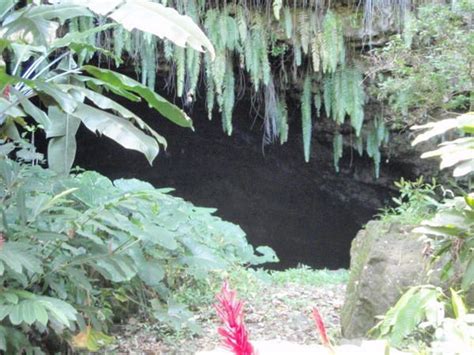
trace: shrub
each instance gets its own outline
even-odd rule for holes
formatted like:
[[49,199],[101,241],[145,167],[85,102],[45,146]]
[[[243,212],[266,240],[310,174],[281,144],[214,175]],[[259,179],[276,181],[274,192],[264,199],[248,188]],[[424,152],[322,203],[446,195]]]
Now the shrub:
[[[91,348],[97,347],[97,341],[106,339],[101,332],[106,332],[111,322],[121,320],[133,311],[144,317],[154,314],[164,321],[172,321],[175,326],[192,325],[189,321],[190,313],[173,300],[173,290],[188,279],[201,279],[215,269],[225,269],[238,264],[252,265],[276,260],[273,251],[268,247],[256,248],[263,254],[258,257],[246,241],[244,232],[237,226],[212,215],[215,210],[197,207],[169,194],[171,189],[155,189],[149,184],[135,179],[111,181],[95,172],[84,172],[69,176],[58,175],[50,170],[0,158],[0,310],[0,349],[8,353],[16,353],[54,339],[64,348],[74,333],[80,333],[73,341]],[[167,306],[180,317],[167,317]],[[81,337],[89,340],[80,342]]]

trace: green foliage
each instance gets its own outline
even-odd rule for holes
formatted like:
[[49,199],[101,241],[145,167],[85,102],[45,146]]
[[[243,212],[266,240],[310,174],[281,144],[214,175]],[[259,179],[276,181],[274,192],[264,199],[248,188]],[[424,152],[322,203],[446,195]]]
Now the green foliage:
[[[472,304],[465,305],[460,294],[469,295],[474,284],[474,194],[470,192],[457,196],[451,191],[447,191],[442,203],[435,203],[437,210],[433,217],[427,216],[414,231],[426,236],[432,247],[433,264],[441,270],[441,280],[447,282],[451,288],[451,300],[450,305],[440,289],[429,286],[419,286],[409,289],[389,312],[374,330],[375,334],[381,337],[388,337],[393,345],[398,346],[404,344],[413,343],[414,339],[423,342],[431,353],[443,353],[450,352],[459,353],[470,352],[474,345],[474,314],[468,314]],[[468,145],[459,148],[459,138],[441,144],[441,148],[434,152],[424,153],[425,157],[440,156],[442,160],[441,167],[458,166],[453,170],[457,176],[465,176],[471,174],[472,154]],[[416,138],[413,145],[442,134],[456,127],[465,133],[472,133],[472,114],[464,114],[455,119],[448,119],[414,128],[427,130]],[[411,192],[413,187],[405,184],[409,189],[405,189],[405,196],[417,196],[422,190],[415,186],[416,195]],[[444,317],[444,309],[449,307],[455,319]],[[471,137],[462,139],[472,145]],[[409,208],[404,208],[401,212],[405,212]],[[461,289],[459,293],[452,289]],[[428,193],[432,192],[428,186]],[[427,322],[421,323],[425,318]]]
[[[113,182],[96,173],[86,172],[73,176],[58,175],[50,170],[24,165],[2,158],[0,162],[0,256],[0,325],[3,332],[24,332],[35,344],[34,337],[48,329],[50,336],[58,336],[63,340],[78,332],[78,342],[90,326],[94,331],[105,332],[115,317],[125,318],[133,312],[147,318],[154,315],[161,321],[173,320],[171,326],[181,327],[189,322],[190,313],[173,299],[174,292],[185,280],[205,280],[211,272],[226,270],[242,264],[253,265],[277,260],[270,248],[258,248],[258,256],[245,239],[245,233],[237,226],[212,216],[213,209],[200,208],[170,195],[169,190],[157,190],[147,183],[136,180],[117,180]],[[15,344],[7,338],[1,350],[15,348]],[[180,308],[181,319],[172,315]]]
[[[70,1],[63,0],[54,5],[29,4],[16,10],[10,7],[0,16],[2,37],[1,50],[6,59],[0,62],[0,77],[2,96],[0,104],[0,138],[9,137],[16,140],[19,136],[18,126],[27,126],[23,117],[30,116],[38,127],[44,129],[49,140],[48,153],[49,166],[58,172],[68,173],[74,161],[76,150],[75,135],[81,123],[93,132],[105,135],[127,148],[142,152],[151,164],[159,151],[159,144],[166,146],[166,141],[140,118],[124,107],[100,93],[105,89],[133,101],[144,100],[164,116],[180,126],[192,128],[192,122],[184,112],[145,86],[123,75],[82,63],[99,54],[115,61],[116,66],[121,63],[120,56],[124,48],[130,47],[125,41],[122,29],[118,30],[117,45],[113,52],[98,45],[97,37],[113,29],[114,24],[97,25],[93,11],[103,11],[98,3],[78,0]],[[179,15],[176,11],[157,4],[143,4],[135,5],[119,1],[113,11],[108,13],[109,18],[115,19],[126,28],[142,28],[143,24],[137,20],[139,14],[148,11],[147,20],[174,19],[173,25],[157,26],[150,23],[144,27],[148,32],[143,35],[140,42],[145,48],[146,55],[142,57],[142,81],[154,88],[156,74],[156,42],[152,36],[165,37],[181,46],[187,43],[193,48],[200,49],[207,47],[210,56],[214,56],[214,49],[200,29],[187,17]],[[183,47],[178,47],[183,54],[178,64],[178,93],[182,95],[184,88],[185,59]],[[57,37],[57,29],[68,20],[70,29],[61,37]],[[130,10],[135,18],[117,16],[117,12]],[[190,65],[193,76],[191,84],[196,86],[196,65]],[[29,100],[38,96],[42,106],[37,107]],[[95,78],[82,76],[83,71],[89,74]],[[47,115],[41,108],[47,108]]]
[[474,314],[469,312],[460,294],[451,289],[451,298],[447,297],[441,289],[428,285],[411,287],[371,331],[372,335],[389,340],[390,344],[395,347],[416,348],[418,354],[422,348],[426,353],[437,354],[455,353],[457,354],[470,353],[474,345]]
[[[303,84],[308,78],[313,84],[311,91],[318,115],[324,103],[326,115],[341,125],[350,120],[359,148],[365,144],[368,156],[373,159],[377,177],[381,160],[380,147],[389,140],[381,122],[367,124],[363,133],[365,94],[361,67],[349,51],[352,47],[345,44],[344,36],[350,32],[343,20],[347,14],[337,6],[326,8],[321,4],[315,7],[310,3],[287,4],[280,1],[272,1],[269,7],[258,3],[238,2],[228,6],[218,6],[213,2],[175,0],[164,2],[202,24],[213,48],[202,57],[201,53],[179,47],[167,40],[162,44],[153,36],[136,31],[130,34],[121,25],[105,31],[89,32],[86,43],[90,46],[95,43],[95,50],[102,45],[106,45],[104,56],[108,60],[117,60],[120,53],[129,57],[142,79],[142,84],[154,89],[155,81],[154,72],[160,69],[158,63],[166,62],[171,71],[177,94],[189,103],[198,98],[196,89],[201,76],[205,81],[207,111],[210,119],[216,105],[221,116],[223,130],[231,135],[233,109],[237,98],[235,90],[229,88],[238,82],[240,90],[247,90],[266,112],[275,112],[274,137],[279,137],[282,144],[288,138],[288,118],[281,106],[299,79]],[[450,76],[445,82],[466,85],[466,69],[462,69],[461,80],[453,79],[458,74],[451,61],[459,53],[454,50],[462,47],[464,52],[468,50],[463,19],[456,14],[444,16],[450,9],[441,6],[441,14],[424,7],[409,14],[401,4],[390,3],[386,9],[378,2],[371,2],[371,5],[354,8],[350,28],[369,31],[369,22],[394,17],[404,22],[404,32],[380,50],[373,53],[375,72],[379,73],[372,94],[382,99],[399,100],[406,98],[416,100],[417,94],[433,101],[444,101],[414,87],[434,76]],[[96,23],[90,15],[86,21],[69,21],[70,30],[91,31]],[[413,84],[405,85],[403,80],[411,75],[426,56],[425,48],[431,48],[428,57],[431,66],[408,81]],[[448,46],[446,31],[436,24],[437,18],[450,29],[456,30],[455,41]],[[263,93],[273,85],[279,100],[265,100]],[[302,105],[301,120],[308,128],[308,105]],[[446,56],[434,55],[440,52],[439,42],[449,47]],[[306,127],[303,148],[308,161],[308,132]],[[268,122],[264,122],[264,143],[274,142],[267,135]],[[466,90],[457,88],[454,96],[460,99],[466,96]],[[307,92],[300,90],[300,102],[307,101]],[[397,84],[391,92],[389,80],[397,79]],[[120,91],[130,99],[137,99],[128,91]],[[400,53],[404,54],[402,60],[392,60]],[[420,53],[412,50],[415,46],[424,48]],[[437,87],[428,82],[425,89]],[[409,60],[418,57],[416,66]],[[334,160],[339,160],[335,150]],[[451,64],[442,64],[445,59]],[[392,63],[389,68],[383,64]],[[435,75],[427,75],[428,70]],[[463,59],[470,60],[467,54]],[[436,17],[428,21],[431,15]],[[421,24],[426,18],[427,24]],[[201,67],[204,75],[200,76]]]
[[[262,100],[262,91],[272,86],[280,99],[261,102],[264,112],[277,112],[278,124],[274,125],[274,137],[280,137],[280,143],[286,142],[288,134],[288,116],[284,114],[281,103],[286,101],[287,93],[299,77],[303,82],[310,80],[318,90],[320,97],[324,96],[327,114],[342,125],[348,115],[356,136],[360,135],[364,119],[363,109],[365,98],[361,74],[346,55],[343,23],[340,13],[330,8],[316,11],[308,4],[286,5],[281,1],[273,1],[270,7],[264,7],[257,3],[238,2],[230,6],[218,6],[208,2],[198,4],[194,1],[175,0],[166,2],[183,13],[192,15],[193,19],[202,23],[206,33],[215,48],[216,57],[213,61],[208,53],[202,61],[201,54],[186,52],[165,41],[163,46],[155,45],[156,50],[144,49],[144,35],[137,33],[132,36],[120,36],[117,40],[113,38],[109,49],[117,53],[125,49],[134,60],[137,72],[142,72],[142,83],[150,83],[150,71],[155,62],[155,56],[163,58],[169,63],[175,78],[177,96],[186,96],[187,103],[196,99],[195,91],[200,70],[198,66],[204,66],[207,110],[210,119],[216,103],[220,113],[223,130],[229,135],[232,131],[232,114],[236,99],[234,90],[230,90],[230,84],[234,85],[237,77],[242,78],[242,72],[248,75],[249,80],[239,81],[250,88],[254,100]],[[304,143],[305,160],[309,159],[308,149],[310,137],[307,130],[311,116],[307,91],[301,90],[300,99],[306,103],[302,105],[301,120],[306,123]],[[268,136],[264,128],[264,143],[273,142]],[[97,34],[97,42],[103,43],[104,34]],[[319,99],[318,113],[323,104]],[[263,126],[268,128],[267,121]]]
[[363,108],[364,104],[364,91],[362,85],[362,74],[355,68],[344,68],[331,75],[326,77],[324,84],[324,103],[327,116],[332,117],[335,122],[343,125],[346,115],[349,115],[351,119],[351,124],[355,130],[356,136],[360,135],[361,130],[364,118]]
[[[423,221],[422,226],[415,230],[421,233],[431,236],[435,245],[435,257],[442,259],[448,252],[453,256],[445,263],[442,272],[442,276],[454,283],[460,283],[461,288],[466,291],[474,284],[474,256],[473,252],[474,242],[474,194],[470,191],[460,196],[455,196],[451,193],[453,198],[445,198],[433,218]],[[470,137],[465,137],[443,142],[437,150],[423,154],[422,157],[441,157],[440,169],[448,167],[454,167],[453,176],[458,177],[467,177],[473,174],[474,161],[472,153],[474,138]],[[413,145],[437,136],[442,135],[455,128],[463,134],[469,134],[473,132],[474,120],[472,113],[466,113],[454,119],[449,119],[414,127],[414,129],[427,130],[415,139]],[[459,263],[463,272],[460,279],[456,279],[455,270]]]
[[384,119],[377,118],[373,120],[371,129],[368,134],[366,138],[366,151],[369,157],[374,161],[375,177],[378,178],[380,173],[381,154],[380,149],[383,145],[388,143],[389,136],[389,132],[383,120]]
[[276,19],[279,20],[280,18],[280,14],[283,4],[283,0],[273,0],[273,12]]
[[279,284],[295,283],[299,285],[303,285],[320,286],[336,284],[343,284],[347,283],[349,276],[349,271],[344,269],[334,270],[323,269],[319,270],[314,270],[307,266],[301,265],[299,267],[282,271],[271,271],[271,280],[276,283]]
[[426,182],[422,176],[415,181],[408,181],[403,178],[399,181],[394,183],[399,191],[399,196],[391,198],[395,205],[394,207],[384,208],[379,215],[382,221],[389,223],[399,223],[411,225],[417,224],[426,219],[434,215],[435,209],[439,204],[436,199],[436,191],[439,186],[434,179],[430,183]]
[[435,113],[470,109],[472,102],[473,83],[472,78],[472,69],[474,61],[474,39],[469,19],[473,9],[462,9],[458,7],[449,5],[430,5],[421,7],[417,11],[407,16],[403,33],[393,36],[389,43],[382,48],[374,51],[371,56],[375,80],[371,88],[371,93],[380,100],[386,100],[389,104],[391,120],[397,127],[405,127],[415,122],[422,122]]
[[333,139],[333,151],[334,165],[336,172],[339,172],[339,160],[342,158],[343,154],[343,138],[341,134],[340,133],[336,133]]
[[312,96],[311,94],[312,86],[311,78],[306,76],[303,88],[303,93],[301,99],[301,105],[302,117],[301,115],[302,123],[302,129],[304,149],[304,157],[306,162],[308,162],[310,157],[311,148],[312,128],[312,118],[311,111],[312,104],[311,100]]
[[[371,331],[372,335],[382,338],[388,339],[391,345],[395,347],[400,347],[404,341],[415,332],[423,320],[428,319],[432,326],[439,326],[440,322],[444,317],[444,306],[442,301],[443,295],[442,291],[438,288],[430,286],[418,286],[410,288],[386,314],[381,322],[374,327]],[[418,331],[422,333],[425,330],[420,327]]]
[[322,36],[323,49],[321,54],[322,60],[322,67],[324,72],[335,72],[337,68],[338,64],[345,64],[345,51],[343,34],[341,21],[337,15],[333,12],[329,11],[324,18],[323,27],[323,38]]
[[[440,144],[438,149],[423,154],[421,158],[439,157],[441,160],[440,169],[453,168],[453,177],[463,177],[473,173],[474,169],[474,160],[473,156],[474,150],[474,138],[468,136],[445,142]],[[455,129],[459,130],[462,135],[468,135],[474,133],[474,112],[459,115],[456,119],[448,119],[429,123],[425,125],[415,126],[411,129],[418,130],[427,130],[421,134],[413,141],[413,146],[436,136],[443,135],[449,131]]]

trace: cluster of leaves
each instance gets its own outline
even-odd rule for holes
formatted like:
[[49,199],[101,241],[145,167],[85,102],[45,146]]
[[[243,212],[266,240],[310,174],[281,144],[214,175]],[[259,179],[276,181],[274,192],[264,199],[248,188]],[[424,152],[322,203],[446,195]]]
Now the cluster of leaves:
[[[128,149],[133,149],[143,153],[151,164],[158,153],[160,145],[166,146],[166,141],[138,116],[101,93],[110,91],[131,101],[143,101],[173,122],[183,127],[192,128],[192,121],[183,111],[140,83],[116,72],[84,64],[89,59],[98,54],[113,59],[118,65],[122,59],[94,42],[96,34],[111,30],[116,24],[112,23],[95,26],[83,31],[70,29],[65,35],[61,26],[78,18],[94,25],[98,14],[106,15],[113,20],[117,20],[123,28],[147,30],[147,34],[166,38],[182,46],[188,44],[194,49],[207,48],[212,58],[214,49],[205,35],[190,18],[179,14],[175,10],[149,2],[133,2],[111,1],[104,7],[101,1],[69,0],[55,0],[37,4],[30,4],[15,10],[16,0],[0,4],[1,27],[0,54],[4,59],[0,64],[0,138],[8,137],[15,140],[20,138],[17,126],[26,126],[26,117],[31,117],[38,126],[44,129],[49,140],[48,155],[50,167],[59,172],[68,173],[74,161],[76,150],[75,135],[82,123],[90,130],[107,136]],[[32,103],[31,98],[38,98],[42,104],[41,108]],[[138,20],[145,16],[150,22]],[[166,20],[166,25],[155,25]]]
[[379,214],[382,221],[389,223],[398,222],[415,225],[428,218],[434,215],[436,208],[439,204],[436,198],[436,190],[439,186],[434,179],[429,183],[425,182],[423,176],[414,181],[408,181],[403,178],[393,184],[398,188],[400,196],[391,198],[396,206],[383,208]]
[[[417,286],[408,290],[374,330],[378,336],[389,338],[394,346],[398,346],[420,340],[424,342],[435,353],[442,353],[447,350],[462,353],[474,346],[474,315],[468,311],[473,307],[472,300],[467,296],[467,306],[465,306],[459,294],[451,289],[452,312],[456,319],[444,318],[444,310],[448,301],[439,288],[424,286]],[[436,204],[437,209],[433,217],[425,219],[414,231],[427,236],[433,246],[433,262],[437,269],[441,267],[441,279],[464,294],[468,295],[474,286],[474,193],[470,191],[457,196],[445,197],[443,201]],[[467,177],[474,172],[474,138],[470,136],[441,142],[439,149],[425,153],[422,157],[441,157],[441,168],[454,167],[453,175],[457,177]],[[462,134],[473,133],[474,117],[473,113],[466,113],[454,119],[447,119],[413,127],[416,130],[426,130],[418,136],[412,144],[417,144],[437,136],[445,134],[448,130],[457,129]],[[417,327],[423,331],[415,331]]]
[[407,14],[403,32],[393,36],[385,46],[372,52],[370,58],[373,68],[374,80],[370,89],[372,95],[378,99],[387,101],[389,109],[386,119],[401,129],[418,122],[424,122],[434,116],[452,111],[463,111],[471,109],[473,100],[472,94],[474,87],[473,77],[474,73],[474,38],[471,19],[474,8],[471,1],[460,1],[452,5],[430,5],[421,7],[415,12]]
[[393,347],[409,346],[417,353],[442,354],[451,353],[462,354],[471,352],[474,346],[474,314],[470,314],[460,294],[451,289],[451,297],[446,296],[440,288],[428,285],[411,287],[387,313],[379,324],[371,330],[372,335],[387,338]]
[[[169,190],[156,190],[150,184],[136,180],[110,180],[92,171],[68,176],[74,160],[76,148],[75,134],[81,124],[118,142],[126,148],[141,151],[151,163],[165,140],[136,115],[101,93],[106,90],[133,101],[142,100],[179,126],[192,127],[192,122],[184,112],[141,83],[113,71],[83,64],[96,55],[106,56],[120,63],[121,57],[101,47],[95,40],[98,33],[111,31],[117,24],[104,22],[98,15],[120,22],[122,31],[137,29],[168,39],[178,45],[200,50],[206,47],[210,60],[214,55],[214,49],[206,37],[190,18],[162,5],[147,1],[121,0],[103,2],[99,0],[57,0],[28,2],[17,8],[17,0],[0,3],[1,34],[0,48],[0,263],[0,351],[8,353],[39,353],[43,350],[65,351],[70,346],[95,351],[112,339],[105,334],[111,322],[124,319],[132,312],[146,318],[152,317],[175,328],[195,328],[191,313],[173,297],[180,284],[202,281],[212,272],[240,265],[254,265],[277,260],[271,248],[258,247],[259,257],[246,241],[244,232],[237,226],[212,216],[214,210],[201,208],[169,195]],[[49,140],[48,157],[50,169],[23,163],[42,159],[31,146],[21,143],[20,130],[30,128],[30,117],[34,122],[33,127],[44,129]],[[15,154],[24,162],[19,163],[7,158]],[[52,343],[59,344],[55,350],[47,347]],[[89,25],[88,29],[81,28],[84,23]],[[64,33],[66,22],[70,29]]]
[[[314,119],[322,115],[322,105],[326,108],[325,113],[339,125],[346,124],[352,127],[362,147],[370,138],[368,133],[376,129],[371,125],[363,132],[365,97],[361,72],[346,52],[345,25],[342,16],[329,4],[323,1],[310,1],[302,3],[274,2],[272,10],[262,2],[223,2],[214,3],[202,0],[172,1],[154,0],[172,6],[202,24],[215,50],[216,58],[212,61],[209,54],[202,55],[189,49],[178,47],[167,41],[161,43],[146,35],[135,32],[129,33],[118,27],[112,30],[113,35],[105,38],[110,41],[109,50],[119,57],[124,53],[132,60],[138,73],[141,73],[142,83],[153,89],[155,85],[155,73],[161,66],[169,68],[168,87],[176,89],[176,95],[189,105],[198,98],[197,89],[201,77],[206,90],[206,101],[209,119],[218,110],[221,116],[223,131],[231,135],[234,105],[240,95],[248,88],[259,112],[264,112],[262,125],[264,145],[274,142],[286,143],[288,136],[288,123],[291,118],[286,110],[288,93],[300,90],[301,115],[304,159],[309,162]],[[71,23],[73,29],[88,30],[97,24],[78,19]],[[342,149],[334,149],[336,169]],[[377,166],[380,162],[376,155],[367,150],[369,157],[373,158]],[[98,33],[95,43],[103,43],[104,39]],[[358,13],[355,5],[353,13]]]
[[191,326],[190,313],[173,298],[173,290],[188,279],[203,280],[213,270],[223,270],[236,265],[250,265],[277,260],[271,249],[263,247],[257,250],[263,254],[258,257],[246,241],[244,232],[237,226],[212,216],[213,209],[199,208],[169,194],[169,189],[154,189],[150,184],[136,180],[117,180],[113,182],[96,173],[86,172],[66,177],[40,167],[21,164],[5,158],[0,160],[0,290],[0,350],[10,353],[18,353],[28,348],[30,344],[46,344],[48,339],[56,337],[71,344],[92,348],[99,346],[92,339],[105,341],[102,333],[112,321],[127,317],[132,312],[170,322],[176,327]]
[[[463,195],[445,199],[438,209],[434,218],[424,221],[417,231],[434,237],[437,248],[435,255],[441,257],[447,253],[451,253],[451,257],[444,267],[443,275],[446,279],[457,275],[456,269],[457,263],[461,264],[462,271],[460,280],[461,288],[466,292],[474,283],[474,193],[470,191]],[[460,178],[470,176],[474,171],[474,137],[466,136],[441,143],[437,150],[425,153],[422,158],[439,157],[441,160],[440,169],[453,167],[453,176]],[[419,130],[425,130],[425,132],[419,135],[413,144],[419,143],[436,136],[443,135],[448,131],[456,129],[465,135],[474,132],[474,113],[466,113],[454,119],[448,119],[412,128]]]

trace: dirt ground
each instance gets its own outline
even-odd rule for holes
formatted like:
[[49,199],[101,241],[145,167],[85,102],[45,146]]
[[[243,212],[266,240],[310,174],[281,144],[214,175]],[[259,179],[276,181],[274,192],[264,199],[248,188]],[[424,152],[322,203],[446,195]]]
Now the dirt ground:
[[[262,285],[255,293],[240,298],[245,301],[244,309],[245,315],[245,320],[251,340],[264,340],[277,339],[286,340],[302,344],[321,343],[311,315],[311,309],[316,306],[324,319],[330,338],[337,341],[340,336],[340,325],[339,312],[343,302],[345,291],[345,285],[311,286],[288,283],[281,285],[274,284]],[[210,350],[219,345],[220,338],[216,331],[220,323],[211,304],[198,311],[197,320],[202,328],[201,334],[196,336],[177,335],[161,336],[153,325],[133,324],[119,327],[115,336],[117,340],[114,347],[111,351],[116,354],[193,354],[199,350]]]

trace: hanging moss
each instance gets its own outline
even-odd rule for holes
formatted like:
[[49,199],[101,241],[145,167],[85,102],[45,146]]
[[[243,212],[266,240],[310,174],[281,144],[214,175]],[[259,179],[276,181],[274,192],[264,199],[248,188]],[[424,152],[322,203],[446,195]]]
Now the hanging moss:
[[[348,120],[358,140],[364,124],[364,94],[361,72],[352,64],[344,38],[345,25],[335,7],[327,8],[330,3],[324,0],[314,0],[287,2],[276,0],[269,2],[271,6],[266,6],[264,1],[243,2],[191,0],[155,0],[165,5],[171,6],[191,17],[204,28],[216,51],[216,58],[212,63],[207,55],[175,46],[167,41],[157,41],[137,32],[128,33],[119,27],[113,31],[111,49],[119,56],[125,51],[135,62],[145,84],[154,88],[158,58],[170,63],[177,96],[186,98],[188,102],[195,99],[202,66],[208,114],[210,120],[216,103],[221,115],[223,130],[228,134],[232,134],[232,115],[235,102],[235,76],[237,70],[244,71],[249,79],[248,87],[256,98],[263,88],[268,89],[272,84],[274,99],[265,99],[265,112],[271,113],[271,127],[265,121],[265,130],[270,129],[272,137],[279,137],[280,144],[288,140],[288,117],[285,94],[290,90],[294,91],[297,80],[304,82],[301,97],[301,118],[303,129],[304,157],[307,162],[310,156],[312,117],[313,112],[319,116],[323,105],[326,115],[342,126]],[[360,25],[369,30],[368,21],[374,21],[386,15],[379,6],[382,2],[390,5],[390,11],[400,14],[406,10],[404,2],[392,0],[371,0],[371,6],[358,7],[358,1],[347,2],[353,11],[363,10]],[[380,145],[378,133],[375,138],[371,136],[367,138],[366,150],[376,163],[380,161],[376,152]],[[95,25],[88,19],[82,19],[69,25],[84,29]],[[339,159],[339,139],[334,154],[336,163]],[[264,143],[273,143],[273,139],[264,139]],[[311,110],[314,98],[315,111]]]

